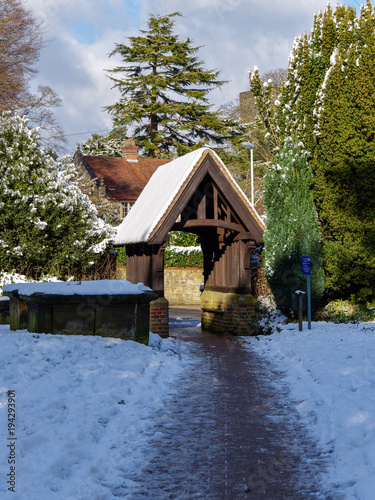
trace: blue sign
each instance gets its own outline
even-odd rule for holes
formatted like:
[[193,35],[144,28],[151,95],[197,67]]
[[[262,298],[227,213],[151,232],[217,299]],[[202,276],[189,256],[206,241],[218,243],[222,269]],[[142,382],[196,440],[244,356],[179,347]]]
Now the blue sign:
[[302,271],[303,275],[310,275],[311,273],[310,256],[302,256]]

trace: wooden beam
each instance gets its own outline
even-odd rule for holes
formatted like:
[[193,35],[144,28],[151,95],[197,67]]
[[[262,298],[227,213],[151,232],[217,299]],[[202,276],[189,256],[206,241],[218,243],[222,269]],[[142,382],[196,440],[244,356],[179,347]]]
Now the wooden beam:
[[182,230],[196,229],[201,228],[214,227],[227,229],[239,233],[243,232],[243,228],[241,225],[224,220],[206,219],[196,219],[194,220],[190,220],[186,221],[184,225]]
[[206,219],[206,195],[204,194],[201,200],[198,205],[197,210],[197,218],[200,219]]
[[253,234],[249,232],[240,232],[234,239],[234,241],[238,241],[239,240],[244,241],[249,240],[253,240]]
[[213,186],[213,195],[214,213],[214,219],[217,220],[218,218],[218,192],[217,188],[214,183]]

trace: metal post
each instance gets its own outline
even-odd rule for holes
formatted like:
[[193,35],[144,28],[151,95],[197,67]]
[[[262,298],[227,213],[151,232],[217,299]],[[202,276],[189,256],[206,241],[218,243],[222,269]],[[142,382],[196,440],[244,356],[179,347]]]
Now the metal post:
[[253,166],[253,148],[250,148],[251,164],[251,204],[254,208],[254,183]]
[[241,145],[243,148],[250,149],[250,153],[251,173],[251,204],[254,208],[254,185],[253,166],[253,151],[255,147],[254,144],[253,144],[249,142],[245,142],[241,143]]

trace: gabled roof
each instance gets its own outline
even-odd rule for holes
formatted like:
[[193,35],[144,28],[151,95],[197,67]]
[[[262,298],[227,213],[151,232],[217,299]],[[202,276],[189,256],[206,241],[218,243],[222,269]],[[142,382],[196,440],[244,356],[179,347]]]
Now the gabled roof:
[[[201,148],[158,168],[153,175],[128,215],[118,227],[114,245],[119,245],[139,243],[160,243],[159,239],[170,230],[179,214],[185,189],[189,186],[189,193],[193,188],[197,189],[204,175],[209,172],[211,176],[216,178],[217,182],[236,193],[236,202],[242,215],[244,227],[254,234],[254,239],[261,242],[264,229],[263,222],[250,203],[248,199],[231,175],[226,167],[216,153],[208,148]],[[208,158],[212,161],[204,161]]]
[[80,155],[79,159],[85,167],[93,179],[95,179],[98,185],[99,185],[102,178],[106,189],[106,194],[109,199],[118,200],[136,200],[158,167],[166,163],[172,161],[167,159],[140,158],[135,161],[129,161],[123,157],[84,156]]

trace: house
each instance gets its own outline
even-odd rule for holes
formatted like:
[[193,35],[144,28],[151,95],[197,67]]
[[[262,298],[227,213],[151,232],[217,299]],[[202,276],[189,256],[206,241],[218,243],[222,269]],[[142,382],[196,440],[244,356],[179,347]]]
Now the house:
[[[79,183],[82,190],[98,208],[100,214],[107,212],[107,218],[116,225],[124,219],[157,168],[172,160],[166,159],[144,158],[138,158],[138,149],[133,139],[127,139],[124,143],[121,157],[109,157],[85,155],[78,149],[74,156],[74,164],[79,176]],[[112,213],[112,217],[108,217],[108,213]]]

